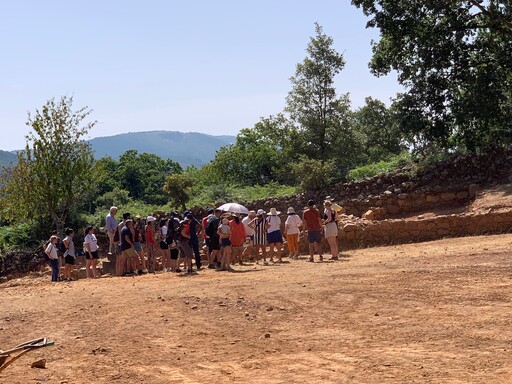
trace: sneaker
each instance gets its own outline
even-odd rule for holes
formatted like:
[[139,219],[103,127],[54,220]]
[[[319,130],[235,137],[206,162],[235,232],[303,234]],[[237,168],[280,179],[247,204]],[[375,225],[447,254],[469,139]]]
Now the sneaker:
[[144,269],[143,268],[142,273],[147,274],[149,272],[148,269]]

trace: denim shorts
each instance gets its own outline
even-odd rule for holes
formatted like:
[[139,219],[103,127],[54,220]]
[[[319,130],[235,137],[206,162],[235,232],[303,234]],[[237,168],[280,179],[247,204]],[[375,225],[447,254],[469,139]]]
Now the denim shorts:
[[142,252],[142,244],[139,242],[134,242],[134,247],[136,252]]
[[321,241],[321,230],[315,231],[308,230],[307,237],[308,243],[320,243]]

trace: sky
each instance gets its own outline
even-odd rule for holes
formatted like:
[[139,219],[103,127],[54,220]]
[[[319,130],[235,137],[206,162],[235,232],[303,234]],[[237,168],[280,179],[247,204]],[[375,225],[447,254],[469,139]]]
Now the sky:
[[353,109],[363,106],[365,97],[371,96],[387,103],[400,89],[394,75],[378,78],[369,73],[368,64],[371,57],[371,41],[379,38],[378,31],[365,29],[366,19],[361,10],[351,5],[349,0],[260,0],[256,1],[224,0],[148,0],[144,1],[118,0],[26,0],[4,1],[0,2],[0,150],[23,149],[29,128],[26,124],[28,112],[33,112],[52,97],[73,96],[75,109],[86,106],[93,110],[90,118],[99,122],[89,133],[88,138],[138,131],[165,130],[205,133],[215,135],[236,135],[240,129],[254,126],[261,118],[281,112],[291,87],[290,78],[295,72],[296,65],[306,57],[306,48],[317,21],[334,41],[334,48],[345,56],[346,66],[336,80],[337,93],[350,93]]

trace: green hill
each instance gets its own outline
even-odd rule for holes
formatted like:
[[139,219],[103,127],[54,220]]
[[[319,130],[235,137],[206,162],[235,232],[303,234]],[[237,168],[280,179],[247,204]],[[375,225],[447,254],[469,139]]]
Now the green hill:
[[4,151],[0,150],[0,168],[9,166],[10,165],[15,164],[17,161],[17,155],[11,152]]
[[145,152],[155,154],[165,159],[171,159],[179,163],[184,167],[191,165],[199,167],[207,163],[215,157],[216,151],[221,147],[235,142],[235,136],[216,136],[199,133],[185,133],[173,131],[150,131],[148,132],[137,132],[121,134],[113,136],[95,138],[90,140],[96,158],[100,158],[106,156],[110,156],[115,159],[128,150],[134,149],[140,153]]

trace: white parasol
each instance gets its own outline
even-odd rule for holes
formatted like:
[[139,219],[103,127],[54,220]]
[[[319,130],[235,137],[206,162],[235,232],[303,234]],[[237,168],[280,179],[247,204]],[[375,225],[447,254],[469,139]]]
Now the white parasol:
[[236,203],[226,203],[217,208],[217,210],[219,210],[227,212],[245,214],[249,214],[249,210],[244,206],[240,204]]

